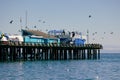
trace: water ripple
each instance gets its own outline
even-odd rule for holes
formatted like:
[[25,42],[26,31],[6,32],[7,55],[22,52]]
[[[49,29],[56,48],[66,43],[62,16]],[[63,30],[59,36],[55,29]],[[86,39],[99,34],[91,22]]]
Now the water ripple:
[[[101,59],[102,60],[78,60],[54,61],[34,61],[18,62],[0,63],[0,80],[120,80],[120,64],[120,59],[117,54],[113,56],[113,54],[111,55],[105,55],[105,53]],[[119,55],[120,57],[120,54]]]

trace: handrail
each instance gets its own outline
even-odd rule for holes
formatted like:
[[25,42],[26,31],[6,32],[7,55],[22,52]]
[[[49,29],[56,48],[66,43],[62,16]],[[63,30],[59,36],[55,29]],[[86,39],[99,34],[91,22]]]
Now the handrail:
[[48,47],[52,46],[50,47],[74,47],[78,48],[76,47],[87,48],[94,48],[103,49],[103,46],[100,44],[93,44],[95,43],[89,44],[83,44],[79,45],[71,44],[67,44],[63,43],[65,44],[61,43],[35,43],[21,42],[16,42],[4,41],[0,41],[0,45],[7,45],[20,46],[39,46],[43,47],[41,46],[46,47],[44,46]]

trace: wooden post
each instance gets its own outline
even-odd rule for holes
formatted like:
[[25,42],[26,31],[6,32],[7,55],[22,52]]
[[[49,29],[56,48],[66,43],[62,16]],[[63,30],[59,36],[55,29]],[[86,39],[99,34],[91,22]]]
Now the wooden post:
[[53,58],[53,51],[51,46],[50,48],[50,60],[54,59]]
[[10,61],[13,61],[13,47],[11,45],[10,50]]
[[63,49],[61,47],[60,52],[60,60],[64,59],[63,58]]
[[77,50],[75,49],[73,49],[73,59],[77,59]]
[[97,59],[97,49],[93,49],[93,55],[94,53],[93,58],[93,59]]
[[0,44],[0,61],[2,61],[2,48]]
[[22,50],[23,54],[22,52],[24,62],[26,59],[26,48],[25,47],[21,47],[23,48],[23,52]]
[[82,50],[78,49],[78,59],[81,59],[81,51]]
[[58,60],[58,55],[59,57],[58,52],[59,51],[57,47],[56,50],[56,60]]
[[64,60],[67,60],[67,51],[68,50],[64,49]]
[[98,59],[100,59],[100,49],[98,49]]
[[3,61],[7,61],[8,59],[8,49],[6,45],[4,48],[3,46]]
[[72,60],[72,51],[73,50],[69,49],[69,59]]
[[91,59],[91,50],[89,49],[87,49],[87,59]]
[[48,50],[49,49],[45,48],[45,60],[48,60]]

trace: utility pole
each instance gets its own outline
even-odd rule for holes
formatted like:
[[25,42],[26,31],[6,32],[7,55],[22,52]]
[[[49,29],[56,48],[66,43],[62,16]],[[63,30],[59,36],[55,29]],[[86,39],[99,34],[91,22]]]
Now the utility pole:
[[89,30],[87,30],[87,44],[89,44]]

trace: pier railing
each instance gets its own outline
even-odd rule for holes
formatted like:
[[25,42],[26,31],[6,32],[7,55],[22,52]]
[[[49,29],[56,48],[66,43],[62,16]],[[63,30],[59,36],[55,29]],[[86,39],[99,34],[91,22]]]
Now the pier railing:
[[0,61],[18,61],[25,60],[23,61],[30,60],[71,60],[75,59],[73,60],[88,59],[100,59],[100,49],[102,49],[103,48],[101,44],[86,44],[82,45],[66,44],[61,44],[51,43],[47,44],[43,43],[31,43],[15,42],[0,42]]
[[0,40],[0,45],[4,45],[15,46],[36,46],[47,47],[51,47],[49,46],[54,47],[77,47],[86,48],[90,48],[103,49],[103,46],[100,44],[95,43],[89,44],[82,44],[78,45],[72,44],[66,44],[60,43],[62,44],[58,43],[60,44],[56,43],[33,43],[29,42],[31,43],[27,42],[28,43],[22,42],[11,42],[3,41],[5,42],[1,41]]

